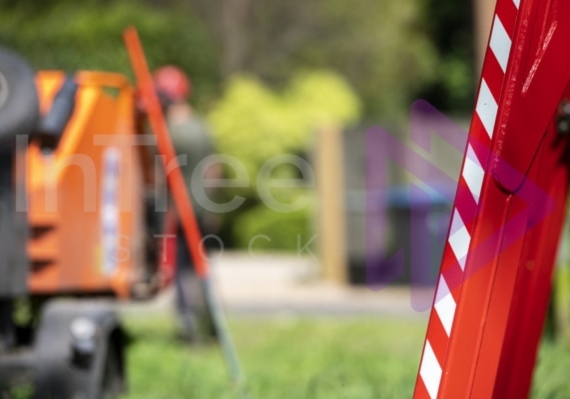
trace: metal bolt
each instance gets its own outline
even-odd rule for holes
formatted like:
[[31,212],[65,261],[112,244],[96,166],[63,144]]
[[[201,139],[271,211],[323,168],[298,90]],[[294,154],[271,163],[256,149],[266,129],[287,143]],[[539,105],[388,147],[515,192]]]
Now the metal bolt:
[[92,340],[96,337],[97,327],[93,321],[84,317],[80,317],[73,320],[70,326],[71,333],[73,338],[78,341]]
[[570,133],[570,102],[566,99],[564,99],[559,106],[558,110],[557,123],[557,129],[559,134],[565,135]]

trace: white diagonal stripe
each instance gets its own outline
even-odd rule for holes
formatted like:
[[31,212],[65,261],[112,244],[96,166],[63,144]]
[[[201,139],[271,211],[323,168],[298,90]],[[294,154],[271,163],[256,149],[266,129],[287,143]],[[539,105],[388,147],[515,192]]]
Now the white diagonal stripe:
[[478,100],[477,99],[476,111],[484,126],[489,137],[492,138],[497,114],[498,106],[485,80],[486,79],[482,79]]
[[435,399],[437,396],[442,373],[442,369],[429,342],[426,339],[426,344],[424,350],[419,373],[425,385],[431,399]]
[[466,258],[468,251],[471,237],[464,224],[457,231],[450,235],[448,241],[460,265],[462,270],[464,270]]
[[519,9],[520,4],[520,0],[513,0],[514,3],[517,9]]
[[466,182],[470,191],[474,198],[477,203],[478,203],[484,176],[484,170],[480,164],[470,144],[468,147],[467,154],[464,165],[462,175]]
[[475,163],[476,163],[477,166],[482,167],[478,157],[477,156],[471,144],[469,144],[467,150],[467,157]]
[[489,46],[497,59],[504,73],[506,70],[511,48],[511,40],[502,23],[498,16],[495,16]]
[[459,230],[464,226],[464,223],[456,207],[454,210],[451,226],[451,229],[449,233],[450,237],[452,235]]
[[436,303],[443,299],[443,298],[449,294],[450,294],[450,291],[448,286],[443,276],[441,274],[438,282],[435,300]]
[[435,309],[446,332],[448,337],[450,336],[455,313],[456,307],[456,303],[453,297],[450,292],[449,288],[446,283],[442,275],[439,282],[436,296]]

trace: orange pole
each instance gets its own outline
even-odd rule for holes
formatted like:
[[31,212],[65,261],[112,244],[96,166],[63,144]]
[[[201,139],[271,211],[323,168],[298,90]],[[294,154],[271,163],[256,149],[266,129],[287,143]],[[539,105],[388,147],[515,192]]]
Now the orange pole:
[[171,191],[181,220],[186,242],[192,256],[197,274],[202,280],[208,277],[208,265],[206,257],[202,255],[200,249],[202,237],[190,200],[183,177],[176,159],[176,155],[159,101],[137,31],[134,27],[128,27],[123,34],[128,53],[149,118],[152,130],[157,140],[158,150],[164,157],[165,170],[168,165],[175,165],[174,169],[167,175],[167,181]]

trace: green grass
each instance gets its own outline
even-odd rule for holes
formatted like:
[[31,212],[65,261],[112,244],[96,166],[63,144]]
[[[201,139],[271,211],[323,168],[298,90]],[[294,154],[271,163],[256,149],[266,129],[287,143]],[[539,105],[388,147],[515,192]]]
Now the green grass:
[[[232,334],[246,375],[246,389],[250,399],[309,398],[399,398],[411,397],[423,341],[425,322],[418,320],[401,321],[372,319],[309,319],[286,317],[235,319],[231,321]],[[158,399],[163,398],[242,398],[241,392],[231,387],[221,353],[216,345],[196,348],[185,347],[174,339],[176,333],[173,324],[164,319],[130,320],[127,324],[135,339],[128,352],[130,389],[126,398]]]
[[547,340],[543,344],[538,359],[534,377],[533,398],[546,399],[566,399],[570,398],[570,377],[569,373],[570,367],[570,350],[568,344],[555,343]]
[[[245,395],[231,385],[220,350],[216,345],[189,347],[176,340],[176,327],[172,321],[164,316],[126,320],[127,326],[134,338],[128,353],[130,390],[124,399],[168,399],[172,398],[207,399],[241,398],[256,399],[373,399],[403,399],[412,397],[424,335],[425,321],[363,318],[307,318],[285,317],[263,318],[237,318],[230,321],[233,336],[246,376]],[[570,387],[568,375],[570,368],[570,353],[566,347],[547,341],[542,346],[536,371],[532,399],[566,399],[570,397]]]

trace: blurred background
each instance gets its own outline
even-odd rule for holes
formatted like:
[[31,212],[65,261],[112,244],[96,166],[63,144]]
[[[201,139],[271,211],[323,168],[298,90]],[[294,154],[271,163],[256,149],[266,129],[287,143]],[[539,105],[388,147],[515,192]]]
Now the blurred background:
[[[235,211],[223,215],[223,241],[227,248],[244,248],[256,234],[266,234],[271,240],[258,240],[256,245],[267,249],[296,250],[296,234],[311,235],[313,207],[307,206],[286,214],[272,211],[260,202],[255,177],[262,164],[277,154],[293,154],[305,157],[312,157],[318,128],[329,126],[358,133],[373,125],[383,125],[395,134],[405,134],[412,100],[424,98],[444,113],[467,119],[471,111],[476,81],[473,9],[455,1],[410,0],[377,2],[365,0],[354,5],[344,0],[290,1],[229,0],[83,1],[48,0],[43,2],[0,0],[0,42],[24,55],[36,69],[89,69],[119,72],[132,75],[120,32],[130,23],[139,29],[151,69],[166,64],[176,64],[187,72],[193,83],[192,104],[208,121],[220,152],[234,156],[246,166],[251,182],[250,187],[227,190],[226,196],[243,195],[247,200]],[[284,193],[291,202],[295,196],[311,195],[310,189],[298,188]],[[291,170],[276,170],[283,176],[299,173],[289,164]],[[363,152],[363,142],[351,144],[345,144]]]
[[[411,103],[422,98],[467,130],[494,5],[494,1],[420,0],[289,0],[44,0],[0,0],[0,43],[22,54],[36,69],[101,70],[132,74],[121,34],[126,25],[134,25],[139,31],[151,69],[173,63],[186,71],[193,84],[192,106],[208,123],[218,152],[236,158],[247,174],[245,183],[225,188],[220,203],[239,197],[244,200],[238,208],[220,214],[220,226],[211,257],[216,285],[226,307],[252,398],[404,398],[412,395],[428,314],[411,307],[409,277],[404,273],[379,292],[366,288],[366,130],[380,125],[404,140],[408,136]],[[240,397],[228,382],[220,353],[213,347],[185,348],[175,338],[176,322],[164,309],[172,298],[168,294],[149,305],[124,307],[126,320],[134,339],[129,356],[131,398],[219,398]],[[387,259],[393,249],[409,246],[411,200],[399,197],[392,202],[385,230]],[[429,274],[424,287],[429,303],[449,219],[450,201],[435,203],[438,222],[425,232],[432,248]],[[565,377],[552,372],[568,363],[554,343],[545,348],[536,381],[551,373],[546,385],[535,386],[535,397],[546,397],[564,387]],[[438,142],[432,154],[423,155],[456,180],[462,156]],[[400,167],[391,166],[388,184],[396,190],[412,180]],[[233,168],[225,168],[226,178],[244,178]],[[284,154],[288,160],[270,164]]]

